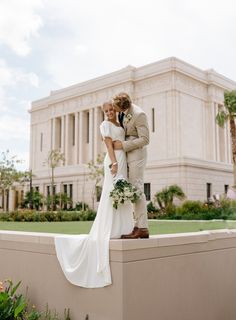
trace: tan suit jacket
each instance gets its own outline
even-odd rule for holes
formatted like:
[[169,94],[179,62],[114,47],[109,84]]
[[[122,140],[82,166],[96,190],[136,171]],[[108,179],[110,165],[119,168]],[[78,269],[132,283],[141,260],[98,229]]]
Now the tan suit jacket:
[[126,153],[127,151],[127,159],[128,163],[135,160],[140,160],[146,157],[146,147],[149,143],[149,130],[148,125],[147,116],[143,110],[139,107],[134,104],[133,103],[127,111],[123,121],[123,125],[125,130],[126,140],[122,142],[123,148]]

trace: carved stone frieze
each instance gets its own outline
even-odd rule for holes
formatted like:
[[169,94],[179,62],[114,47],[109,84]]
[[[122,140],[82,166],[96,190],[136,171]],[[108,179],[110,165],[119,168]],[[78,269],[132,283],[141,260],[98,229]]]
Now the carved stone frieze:
[[189,94],[205,100],[207,99],[208,93],[207,89],[207,85],[202,82],[199,81],[180,73],[176,73],[175,78],[175,85],[177,90],[185,92]]
[[169,90],[171,89],[171,72],[168,72],[168,73],[145,79],[135,82],[134,90],[135,96],[139,96],[141,92],[143,94],[144,92],[148,93],[159,92]]

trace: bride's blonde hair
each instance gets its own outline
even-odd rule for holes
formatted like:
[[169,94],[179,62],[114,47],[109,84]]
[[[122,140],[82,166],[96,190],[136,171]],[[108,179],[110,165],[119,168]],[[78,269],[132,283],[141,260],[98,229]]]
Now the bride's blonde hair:
[[102,106],[102,110],[103,110],[105,106],[113,106],[111,99],[110,101],[108,101],[104,102]]

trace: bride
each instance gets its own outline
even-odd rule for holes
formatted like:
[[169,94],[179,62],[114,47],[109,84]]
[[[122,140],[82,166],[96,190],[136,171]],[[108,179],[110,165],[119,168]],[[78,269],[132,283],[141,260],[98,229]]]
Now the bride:
[[55,237],[56,254],[62,269],[68,281],[75,285],[88,288],[95,288],[102,287],[112,284],[109,260],[109,242],[110,238],[120,238],[122,234],[129,234],[133,229],[134,224],[133,217],[133,208],[131,203],[126,203],[114,210],[110,193],[114,186],[114,180],[120,177],[127,179],[127,168],[126,155],[123,150],[114,150],[112,142],[116,140],[124,141],[125,137],[124,130],[117,121],[117,116],[115,110],[110,102],[103,103],[103,109],[106,119],[101,123],[100,128],[101,134],[105,143],[107,151],[104,161],[104,180],[101,198],[98,208],[96,218],[88,235],[79,235],[75,236],[65,235]]

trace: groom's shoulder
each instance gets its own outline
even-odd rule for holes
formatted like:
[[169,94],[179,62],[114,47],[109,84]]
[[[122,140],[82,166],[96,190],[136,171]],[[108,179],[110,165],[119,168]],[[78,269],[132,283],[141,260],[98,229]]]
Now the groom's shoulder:
[[133,103],[132,104],[132,108],[133,106],[134,113],[139,114],[145,114],[144,110],[140,107]]

